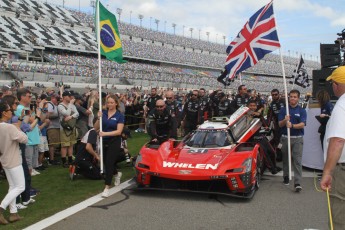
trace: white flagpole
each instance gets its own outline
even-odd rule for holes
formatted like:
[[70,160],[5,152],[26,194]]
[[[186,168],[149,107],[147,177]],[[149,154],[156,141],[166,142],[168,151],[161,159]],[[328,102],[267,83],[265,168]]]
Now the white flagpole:
[[[98,78],[99,104],[99,111],[102,111],[102,107],[101,80],[101,63],[100,36],[100,23],[99,0],[97,2],[97,11],[96,9],[97,17],[96,16],[97,24],[97,32],[98,50]],[[100,137],[100,170],[102,174],[103,172],[103,139],[104,138]],[[101,115],[99,122],[100,128],[100,132],[102,132],[102,117]]]
[[240,81],[240,85],[242,85],[242,78],[241,73],[239,73]]
[[[289,111],[289,104],[288,99],[287,88],[285,72],[283,58],[282,53],[280,48],[279,51],[281,60],[282,70],[284,85],[285,97],[286,111],[286,115],[290,116]],[[290,128],[287,128],[288,142],[288,154],[289,172],[289,180],[292,180],[291,169],[291,147],[290,132]]]

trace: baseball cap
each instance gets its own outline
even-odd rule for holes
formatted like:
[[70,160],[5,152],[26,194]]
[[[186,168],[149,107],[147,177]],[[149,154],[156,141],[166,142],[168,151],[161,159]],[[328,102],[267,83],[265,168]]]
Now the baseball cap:
[[66,96],[73,96],[71,92],[69,91],[64,91],[62,95],[63,97]]
[[79,94],[74,94],[74,98],[77,100],[83,100],[83,97]]
[[345,84],[345,66],[341,66],[337,68],[332,72],[332,73],[326,80],[326,81],[330,81],[331,80],[336,82],[339,83]]

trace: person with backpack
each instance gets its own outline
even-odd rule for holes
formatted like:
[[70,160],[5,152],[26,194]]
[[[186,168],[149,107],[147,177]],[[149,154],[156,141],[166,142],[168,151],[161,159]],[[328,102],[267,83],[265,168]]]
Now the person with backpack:
[[59,163],[58,162],[54,160],[55,156],[55,148],[61,147],[60,146],[60,123],[58,111],[57,107],[59,103],[60,98],[58,94],[53,94],[47,99],[49,99],[47,103],[47,117],[50,121],[50,122],[47,128],[47,135],[49,146],[49,162],[47,162],[51,165],[56,165]]
[[[74,104],[75,100],[71,92],[66,91],[62,93],[62,102],[58,106],[58,110],[60,121],[60,129],[61,151],[61,156],[63,167],[67,168],[73,162],[72,158],[74,145],[77,143],[77,138],[76,121],[79,116],[79,114]],[[68,155],[68,165],[67,162],[66,155]]]

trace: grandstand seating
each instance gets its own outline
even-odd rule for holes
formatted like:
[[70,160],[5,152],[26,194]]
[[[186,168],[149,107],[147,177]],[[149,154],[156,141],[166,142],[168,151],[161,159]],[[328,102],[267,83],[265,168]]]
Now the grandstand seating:
[[[31,51],[38,47],[42,47],[53,52],[46,52],[45,59],[51,63],[32,64],[28,63],[14,64],[10,66],[13,71],[36,74],[36,77],[46,74],[46,80],[53,76],[70,76],[72,80],[85,78],[90,79],[98,74],[98,62],[95,56],[80,53],[96,54],[97,46],[93,30],[93,17],[87,14],[38,1],[30,0],[22,0],[14,2],[7,0],[1,0],[0,5],[0,48],[9,52],[16,52]],[[102,60],[102,77],[114,79],[112,82],[118,83],[121,78],[129,79],[134,84],[152,84],[152,82],[179,87],[180,85],[219,87],[220,85],[215,79],[224,65],[226,46],[219,44],[156,31],[123,22],[120,22],[119,27],[123,42],[124,56],[131,60],[127,63],[121,65],[106,60]],[[247,70],[242,79],[244,83],[253,84],[253,88],[261,88],[266,91],[272,86],[281,84],[281,78],[263,77],[263,75],[270,75],[281,76],[280,56],[273,54],[269,54],[255,66]],[[298,61],[298,58],[284,57],[286,75],[290,77]],[[319,68],[320,64],[316,62],[305,60],[310,77],[313,69]],[[135,63],[130,61],[137,58],[161,63],[157,65]],[[251,77],[255,74],[261,76],[259,82]],[[57,51],[63,55],[54,54]],[[232,85],[236,87],[237,81]],[[66,52],[67,49],[74,52]],[[265,83],[261,81],[270,81]]]

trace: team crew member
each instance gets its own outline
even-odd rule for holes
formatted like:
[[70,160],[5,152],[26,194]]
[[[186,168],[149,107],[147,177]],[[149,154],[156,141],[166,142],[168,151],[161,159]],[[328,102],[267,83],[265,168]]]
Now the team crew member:
[[245,85],[240,85],[238,88],[238,93],[235,97],[231,104],[233,111],[235,111],[242,106],[246,106],[249,101],[249,96],[247,92],[247,89]]
[[20,130],[21,120],[16,125],[8,124],[9,121],[12,117],[12,111],[9,105],[5,103],[1,102],[0,105],[0,139],[2,140],[0,146],[0,161],[5,172],[7,180],[9,184],[9,188],[8,192],[2,201],[0,205],[0,224],[4,225],[9,223],[4,216],[4,212],[9,205],[10,209],[10,214],[9,221],[14,222],[20,220],[21,218],[18,214],[16,204],[16,197],[20,194],[25,190],[25,182],[24,173],[22,165],[22,159],[19,144],[20,143],[26,144],[29,141],[27,135]]
[[323,175],[320,183],[321,187],[324,191],[330,188],[330,197],[332,217],[334,229],[344,229],[345,223],[344,212],[345,214],[345,197],[344,193],[345,189],[345,150],[344,146],[345,142],[345,119],[344,121],[345,113],[345,66],[341,66],[336,69],[326,80],[331,82],[334,93],[339,98],[333,110],[332,115],[328,121],[324,141],[324,149],[325,163],[323,171]]
[[278,116],[281,109],[281,108],[285,107],[285,101],[282,97],[281,99],[278,89],[273,89],[271,92],[272,100],[271,104],[270,104],[267,116],[268,118],[267,124],[270,125],[273,123],[273,139],[271,142],[277,153],[277,161],[282,161],[282,154],[280,148],[278,148],[280,143],[281,135],[280,128],[278,122]]
[[233,112],[231,107],[231,103],[229,99],[226,96],[224,92],[219,92],[217,96],[218,96],[218,103],[215,105],[214,110],[214,116],[227,116],[232,114]]
[[184,105],[182,114],[182,118],[184,127],[185,135],[194,130],[195,130],[200,123],[200,104],[198,98],[198,94],[199,96],[198,90],[193,90],[190,100],[187,101]]
[[282,145],[283,161],[283,176],[285,185],[289,185],[289,177],[288,154],[288,145],[287,128],[290,128],[291,149],[292,163],[293,168],[294,172],[294,184],[296,193],[302,190],[301,182],[302,176],[302,164],[303,142],[304,128],[306,124],[307,117],[305,109],[298,105],[300,96],[300,92],[297,90],[291,90],[289,94],[289,114],[291,115],[286,115],[286,109],[284,108],[281,109],[278,117],[279,125],[281,127],[282,135],[281,141]]
[[172,121],[171,134],[171,138],[177,139],[177,130],[180,125],[180,112],[178,108],[177,104],[175,100],[174,92],[170,90],[166,92],[166,98],[165,105],[166,103],[166,108],[168,112],[171,116]]
[[206,92],[204,88],[200,88],[199,90],[199,94],[200,110],[200,123],[203,123],[204,121],[209,119],[212,115],[212,111],[210,103],[210,99],[208,95],[206,95]]
[[[99,111],[99,117],[102,116],[102,132],[100,132],[98,136],[103,137],[103,159],[105,167],[105,187],[101,197],[109,197],[109,190],[112,180],[114,174],[115,176],[115,186],[119,186],[122,173],[117,171],[117,170],[114,166],[117,161],[117,158],[120,157],[121,139],[121,134],[123,130],[124,124],[124,116],[119,110],[119,101],[115,95],[109,95],[106,100],[107,110],[103,110],[102,115]],[[95,126],[99,126],[99,122],[96,122]]]
[[149,127],[152,141],[161,143],[163,141],[171,137],[171,128],[173,124],[172,117],[168,110],[167,111],[166,106],[163,100],[158,100],[156,103],[156,108],[153,109],[149,115]]

